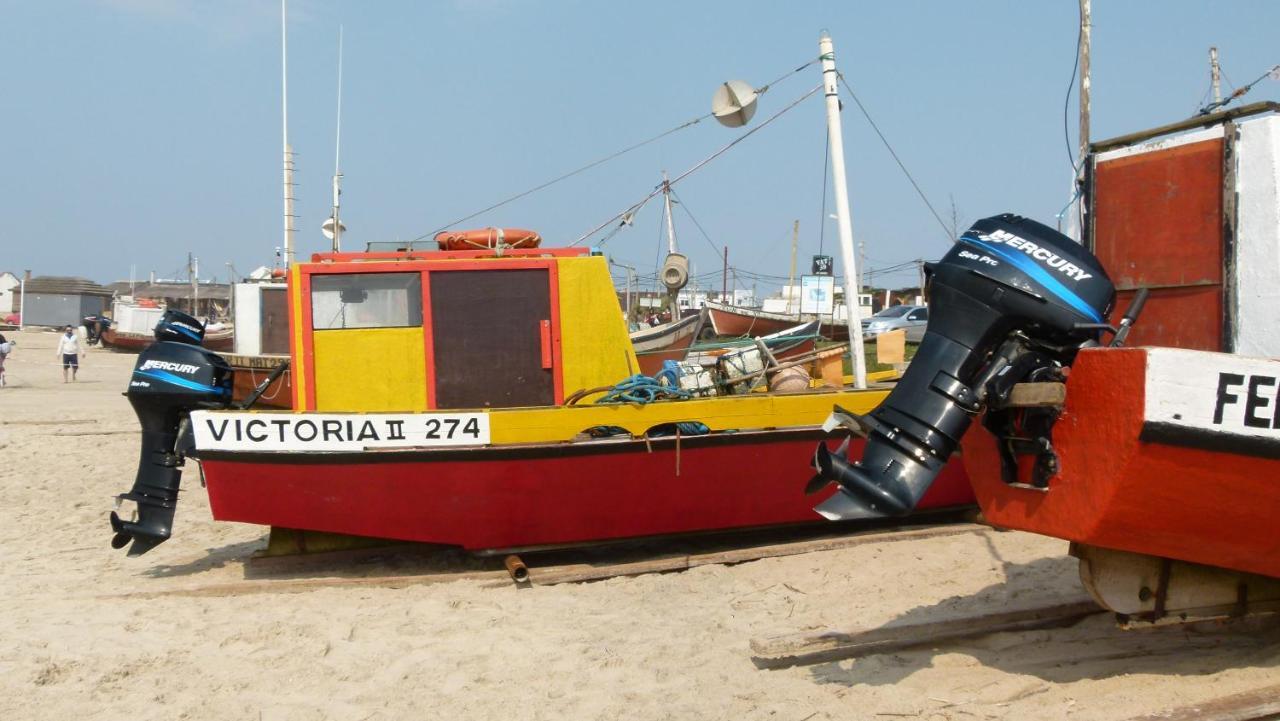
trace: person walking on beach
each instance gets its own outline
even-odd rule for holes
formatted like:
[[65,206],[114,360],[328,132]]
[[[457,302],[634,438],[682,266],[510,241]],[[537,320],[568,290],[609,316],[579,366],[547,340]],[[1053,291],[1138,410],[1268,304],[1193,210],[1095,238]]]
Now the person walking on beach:
[[75,381],[78,368],[78,360],[81,353],[79,339],[70,325],[64,328],[64,333],[59,339],[56,355],[61,357],[63,366],[64,383],[68,382],[68,370],[70,370],[70,381]]
[[0,334],[0,389],[6,385],[5,366],[5,360],[7,356],[12,350],[13,344],[7,340],[3,334]]

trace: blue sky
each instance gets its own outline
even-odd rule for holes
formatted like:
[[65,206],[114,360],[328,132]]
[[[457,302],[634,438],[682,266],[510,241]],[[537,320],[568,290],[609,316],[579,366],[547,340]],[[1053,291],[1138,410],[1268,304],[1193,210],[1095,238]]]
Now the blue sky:
[[[1051,223],[1065,201],[1069,175],[1062,111],[1076,40],[1076,2],[615,2],[490,0],[431,2],[294,0],[290,4],[290,132],[297,159],[299,250],[305,254],[327,248],[318,228],[329,213],[329,178],[333,170],[337,31],[344,24],[343,211],[348,249],[369,241],[415,237],[540,182],[705,113],[717,84],[732,77],[761,85],[816,57],[819,30],[831,31],[842,71],[934,204],[947,216],[954,201],[961,223],[1008,210]],[[0,269],[116,280],[151,271],[170,276],[195,252],[206,276],[268,264],[281,240],[280,166],[279,4],[273,0],[55,0],[0,3],[0,210]],[[1130,2],[1095,0],[1093,12],[1093,137],[1098,139],[1188,117],[1208,89],[1207,48],[1217,44],[1229,82],[1242,85],[1280,61],[1273,30],[1280,25],[1280,2]],[[719,247],[729,244],[731,265],[756,274],[786,276],[792,220],[801,222],[801,268],[818,247],[823,183],[824,108],[815,95],[678,186],[677,193],[710,237],[707,241],[683,212],[676,213],[680,241],[705,283],[719,286]],[[565,244],[650,192],[664,169],[677,175],[741,133],[708,121],[465,224],[526,227],[541,230],[550,245]],[[854,231],[874,269],[944,252],[948,240],[851,102],[844,115]],[[606,246],[615,257],[651,271],[658,251],[660,216],[654,203]],[[816,65],[780,83],[762,98],[757,123],[819,83]],[[1277,99],[1280,84],[1267,79],[1248,99]],[[827,220],[826,250],[834,255],[834,223]],[[1076,106],[1071,99],[1069,132],[1074,143]],[[880,280],[910,283],[910,272]]]

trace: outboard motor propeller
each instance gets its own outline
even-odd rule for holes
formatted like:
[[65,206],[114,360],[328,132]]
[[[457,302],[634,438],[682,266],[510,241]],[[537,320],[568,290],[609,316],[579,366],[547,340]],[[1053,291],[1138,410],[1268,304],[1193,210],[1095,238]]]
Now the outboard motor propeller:
[[110,516],[113,548],[122,548],[132,542],[128,556],[141,555],[170,537],[185,451],[190,447],[189,414],[192,409],[226,407],[231,399],[233,371],[224,359],[199,345],[204,335],[204,326],[196,319],[180,311],[167,310],[155,328],[156,341],[139,355],[126,394],[138,417],[142,432],[141,451],[136,479],[130,492],[117,497],[117,509],[123,501],[135,502],[137,510],[133,520],[125,520],[114,510]]
[[856,463],[820,443],[813,462],[818,475],[809,483],[811,492],[836,482],[839,491],[814,509],[826,518],[836,520],[903,515],[911,512],[939,473],[991,393],[1005,398],[1011,385],[1037,373],[1069,364],[1079,348],[1096,343],[1115,302],[1115,288],[1097,259],[1080,244],[1044,225],[1009,213],[977,221],[939,262],[929,265],[930,320],[919,350],[899,382],[882,404],[864,417],[837,410],[827,426],[844,425],[868,439],[862,458]]

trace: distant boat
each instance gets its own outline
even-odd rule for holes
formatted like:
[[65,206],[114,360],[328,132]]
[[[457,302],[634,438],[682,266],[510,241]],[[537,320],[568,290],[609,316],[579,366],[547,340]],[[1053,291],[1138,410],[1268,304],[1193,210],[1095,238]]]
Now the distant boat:
[[[129,352],[137,352],[151,345],[156,340],[151,332],[145,333],[122,331],[114,327],[110,327],[102,331],[101,338],[103,345],[117,350]],[[225,328],[206,332],[202,345],[210,350],[219,351],[231,351],[234,335],[232,327]]]
[[[776,360],[783,361],[815,350],[816,342],[820,335],[821,325],[819,321],[813,320],[808,322],[798,324],[768,335],[758,336]],[[727,341],[706,343],[694,348],[691,355],[704,356],[719,356],[756,347],[755,338],[748,340]]]
[[798,314],[783,314],[766,312],[759,309],[745,308],[708,301],[706,305],[714,331],[721,336],[739,336],[744,337],[761,336],[785,330],[801,322]]
[[[100,332],[100,336],[103,346],[126,352],[138,352],[154,343],[154,329],[166,309],[162,305],[151,300],[144,299],[137,301],[116,300],[113,304],[111,324]],[[210,326],[211,330],[206,330],[203,345],[211,350],[222,351],[231,350],[234,333],[231,326],[216,327]]]
[[816,319],[825,319],[822,325],[821,332],[826,339],[846,342],[849,338],[847,326],[841,317],[830,323],[831,316],[823,316],[819,317],[809,314],[771,312],[756,308],[747,308],[707,301],[706,305],[715,334],[722,336],[758,336],[778,333],[799,324]]
[[674,322],[640,330],[630,334],[639,366],[639,372],[651,376],[660,371],[665,360],[680,361],[684,360],[690,348],[696,340],[704,327],[707,317],[706,311],[702,311]]

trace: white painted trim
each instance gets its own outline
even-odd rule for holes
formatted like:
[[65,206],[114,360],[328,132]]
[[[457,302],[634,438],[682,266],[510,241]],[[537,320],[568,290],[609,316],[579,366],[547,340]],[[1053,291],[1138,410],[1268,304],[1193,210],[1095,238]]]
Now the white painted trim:
[[1099,153],[1095,157],[1095,162],[1100,163],[1121,158],[1169,149],[1185,145],[1224,137],[1224,129],[1221,124],[1210,128],[1162,138]]
[[[1146,348],[1147,360],[1145,387],[1144,421],[1205,433],[1280,441],[1277,406],[1280,402],[1280,359],[1253,358],[1230,354],[1167,348]],[[1246,422],[1246,416],[1256,420],[1251,424]],[[1264,428],[1258,418],[1267,421]]]
[[1235,233],[1235,350],[1244,355],[1280,357],[1280,116],[1271,115],[1239,124],[1236,154],[1237,223]]

